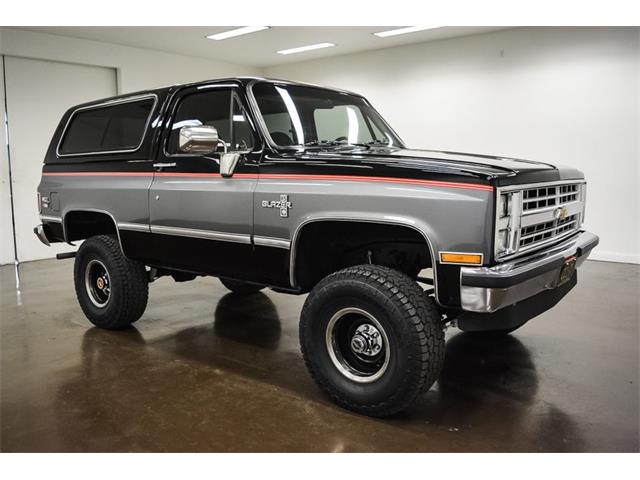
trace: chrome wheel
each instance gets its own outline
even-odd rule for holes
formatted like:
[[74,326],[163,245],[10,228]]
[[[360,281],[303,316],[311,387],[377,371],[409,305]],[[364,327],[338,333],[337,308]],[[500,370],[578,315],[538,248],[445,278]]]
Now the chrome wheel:
[[85,270],[85,287],[90,300],[94,306],[101,308],[105,307],[110,299],[111,283],[108,271],[103,263],[98,260],[94,259],[89,261]]
[[373,315],[359,308],[349,307],[340,310],[333,315],[327,324],[326,333],[326,346],[330,357],[334,365],[342,375],[356,382],[363,383],[373,382],[381,377],[387,369],[390,357],[389,342],[385,330]]

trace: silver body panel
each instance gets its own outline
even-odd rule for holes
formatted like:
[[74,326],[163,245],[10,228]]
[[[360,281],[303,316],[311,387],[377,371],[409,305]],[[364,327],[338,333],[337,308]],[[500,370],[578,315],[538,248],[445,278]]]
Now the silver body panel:
[[60,210],[56,212],[51,210],[43,210],[40,217],[52,216],[61,218],[65,230],[65,218],[68,213],[74,211],[107,211],[118,224],[134,224],[139,225],[149,225],[149,191],[153,178],[152,174],[124,176],[98,175],[88,173],[79,175],[44,174],[38,189],[39,192],[58,192],[60,197]]
[[252,232],[253,214],[252,201],[256,180],[224,178],[219,175],[193,178],[187,175],[174,177],[156,176],[150,189],[149,202],[150,225],[152,233],[169,233],[166,227],[197,230],[201,237],[205,231],[229,235],[230,241],[237,241],[238,236],[247,238],[249,244]]
[[[491,234],[486,235],[485,224],[492,219],[492,192],[468,190],[376,183],[318,180],[258,180],[254,196],[254,235],[278,238],[295,242],[295,234],[303,224],[321,220],[351,220],[404,225],[419,231],[429,241],[434,251],[449,250],[475,252],[490,252]],[[292,204],[288,218],[279,217],[277,209],[261,208],[262,200],[277,201],[281,194],[287,194]]]

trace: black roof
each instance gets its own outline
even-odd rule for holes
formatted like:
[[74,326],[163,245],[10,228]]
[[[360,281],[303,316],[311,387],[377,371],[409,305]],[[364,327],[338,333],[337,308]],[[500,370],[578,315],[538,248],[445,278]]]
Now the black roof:
[[233,82],[245,87],[249,84],[255,82],[262,82],[304,86],[324,89],[347,94],[361,96],[360,94],[340,89],[316,85],[308,83],[254,76],[240,76],[236,77],[228,77],[216,79],[209,79],[200,81],[177,84],[122,94],[115,96],[107,97],[90,101],[73,107],[74,109],[132,97],[154,94],[162,95],[174,90],[189,87],[216,83]]

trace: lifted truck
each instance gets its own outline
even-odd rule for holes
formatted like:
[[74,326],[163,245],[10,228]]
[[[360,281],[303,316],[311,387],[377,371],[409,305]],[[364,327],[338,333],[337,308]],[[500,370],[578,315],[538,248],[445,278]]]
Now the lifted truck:
[[509,158],[408,148],[365,98],[357,94],[293,82],[255,78],[230,78],[157,89],[96,101],[71,108],[63,116],[46,155],[38,194],[41,222],[34,230],[43,243],[84,241],[75,256],[75,287],[81,308],[89,320],[100,328],[119,329],[138,321],[146,308],[149,282],[166,274],[181,282],[203,275],[216,276],[230,290],[244,296],[268,287],[280,292],[308,295],[300,316],[300,342],[306,366],[320,387],[339,405],[368,415],[387,416],[406,408],[437,380],[444,358],[444,325],[453,323],[465,331],[507,334],[554,305],[577,283],[577,269],[599,240],[583,228],[586,186],[582,172],[571,168]]

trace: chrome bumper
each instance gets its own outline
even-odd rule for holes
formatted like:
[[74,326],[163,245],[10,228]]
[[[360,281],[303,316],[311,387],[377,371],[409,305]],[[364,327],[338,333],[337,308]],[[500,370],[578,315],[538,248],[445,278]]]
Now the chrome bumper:
[[576,256],[576,268],[580,266],[588,256],[590,252],[599,242],[598,237],[590,232],[583,231],[568,240],[547,250],[525,257],[491,267],[461,267],[460,289],[461,306],[464,311],[483,313],[491,313],[533,296],[545,290],[551,290],[559,286],[560,271],[566,260],[572,256]]
[[44,231],[43,226],[42,224],[41,224],[33,228],[34,233],[42,243],[46,245],[46,246],[50,246],[50,243]]

